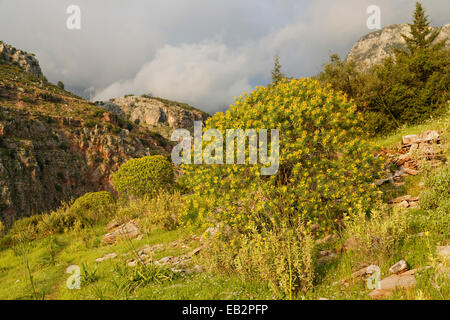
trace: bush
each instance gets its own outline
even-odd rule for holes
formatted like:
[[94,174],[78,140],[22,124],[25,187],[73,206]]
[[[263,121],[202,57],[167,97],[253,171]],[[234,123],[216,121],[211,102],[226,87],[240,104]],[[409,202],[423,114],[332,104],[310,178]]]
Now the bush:
[[307,79],[301,79],[258,88],[248,96],[240,97],[227,113],[218,113],[207,121],[206,128],[217,128],[225,137],[225,130],[231,128],[253,129],[278,128],[280,132],[280,146],[279,169],[278,174],[268,177],[259,176],[262,165],[185,165],[187,185],[201,197],[210,197],[215,203],[215,209],[209,211],[208,220],[222,221],[241,230],[245,229],[248,221],[254,218],[261,224],[265,223],[275,225],[286,218],[297,217],[319,223],[328,229],[336,226],[343,214],[359,205],[369,208],[379,193],[372,183],[379,175],[381,167],[381,159],[376,159],[372,152],[373,147],[365,139],[361,114],[356,112],[356,106],[344,96],[328,88],[321,88],[318,81]]
[[351,249],[356,256],[358,261],[370,261],[373,263],[381,263],[384,258],[390,258],[399,244],[407,235],[407,231],[409,227],[408,216],[400,207],[389,209],[388,205],[384,204],[380,202],[369,214],[362,207],[348,215],[345,223],[346,231],[345,238],[350,239],[355,244]]
[[276,230],[255,230],[243,235],[226,233],[219,235],[219,239],[213,240],[206,246],[200,257],[206,269],[212,271],[218,271],[226,274],[233,273],[249,281],[257,279],[267,282],[278,298],[292,298],[300,293],[304,293],[312,287],[314,274],[313,252],[314,248],[314,240],[300,222],[294,225],[286,225]]
[[55,211],[48,214],[41,215],[41,220],[38,226],[39,233],[43,235],[47,235],[64,232],[75,229],[82,229],[100,222],[115,212],[115,201],[111,194],[105,191],[88,193],[76,200],[72,205],[66,204],[59,208]]
[[160,191],[166,189],[171,189],[174,181],[174,173],[172,165],[165,157],[158,155],[154,156],[149,156],[142,158],[134,159],[130,160],[121,166],[119,170],[113,175],[112,182],[115,189],[121,194],[128,196],[153,196]]
[[107,216],[111,214],[112,208],[114,207],[115,201],[113,197],[109,192],[105,191],[100,192],[88,193],[77,199],[73,204],[69,210],[76,214],[83,216],[87,221],[92,222],[97,222]]
[[120,223],[122,223],[136,218],[140,218],[140,225],[145,229],[145,232],[150,232],[156,227],[166,230],[174,230],[178,226],[180,221],[179,217],[184,207],[184,202],[180,193],[178,192],[170,193],[166,192],[162,192],[153,198],[146,197],[134,199],[125,202],[123,205],[119,206],[115,220]]

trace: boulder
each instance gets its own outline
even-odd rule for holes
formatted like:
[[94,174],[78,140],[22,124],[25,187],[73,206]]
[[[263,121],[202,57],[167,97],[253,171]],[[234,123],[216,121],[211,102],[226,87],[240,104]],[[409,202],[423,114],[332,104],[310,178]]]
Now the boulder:
[[126,239],[133,239],[138,237],[142,234],[139,228],[134,222],[130,221],[115,228],[115,230],[105,235],[103,239],[102,238],[102,243],[103,245],[114,244],[119,240]]
[[405,260],[401,260],[395,264],[394,265],[390,267],[389,272],[390,270],[391,274],[397,274],[402,273],[408,270],[408,268],[407,264]]
[[374,290],[368,295],[374,299],[378,299],[383,298],[390,296],[392,292],[398,289],[402,289],[406,290],[415,287],[417,282],[416,281],[414,274],[409,273],[405,273],[399,275],[395,274],[388,277],[380,281],[379,285],[379,289]]
[[106,260],[113,259],[117,257],[117,254],[115,253],[112,253],[108,254],[100,258],[98,258],[97,257],[96,262],[101,262]]

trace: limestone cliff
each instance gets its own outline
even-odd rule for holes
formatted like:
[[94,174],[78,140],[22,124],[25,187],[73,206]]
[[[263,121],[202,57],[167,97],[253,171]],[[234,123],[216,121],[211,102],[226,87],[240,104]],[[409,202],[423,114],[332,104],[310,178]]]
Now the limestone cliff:
[[[373,32],[361,38],[352,48],[347,58],[354,60],[361,65],[361,69],[366,69],[372,66],[381,63],[386,58],[392,55],[394,51],[394,48],[406,48],[406,43],[401,35],[404,34],[410,36],[410,28],[408,24],[397,24],[388,26],[379,31]],[[446,24],[442,29],[440,34],[436,40],[436,42],[446,40],[446,48],[450,48],[450,24]]]
[[123,97],[112,99],[108,102],[99,102],[97,105],[119,115],[127,118],[134,123],[144,125],[152,129],[157,131],[168,138],[173,129],[182,128],[190,129],[193,128],[194,121],[204,121],[210,116],[206,113],[194,108],[186,104],[176,102],[159,98],[152,97],[145,95],[139,97],[132,95],[128,95]]

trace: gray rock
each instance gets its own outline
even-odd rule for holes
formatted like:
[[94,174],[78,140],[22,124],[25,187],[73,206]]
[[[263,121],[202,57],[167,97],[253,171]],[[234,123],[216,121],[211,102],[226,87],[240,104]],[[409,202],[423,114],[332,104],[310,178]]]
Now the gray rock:
[[407,264],[405,260],[401,260],[395,264],[392,266],[391,266],[389,270],[391,274],[397,274],[402,273],[408,270],[408,268]]
[[[347,57],[347,60],[354,60],[360,65],[360,69],[364,70],[369,68],[374,65],[379,64],[386,58],[392,56],[395,48],[406,48],[406,43],[401,34],[410,35],[410,28],[408,24],[396,24],[394,25],[387,26],[381,30],[373,32],[361,38],[353,47]],[[445,47],[450,48],[450,24],[448,24],[443,27],[441,32],[436,41],[436,42],[444,40],[446,41]]]

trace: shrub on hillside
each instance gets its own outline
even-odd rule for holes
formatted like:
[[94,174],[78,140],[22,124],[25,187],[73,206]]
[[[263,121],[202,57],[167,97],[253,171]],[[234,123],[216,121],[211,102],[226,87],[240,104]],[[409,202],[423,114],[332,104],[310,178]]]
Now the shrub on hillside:
[[285,225],[276,230],[260,230],[256,228],[247,234],[225,234],[220,235],[219,241],[210,241],[201,254],[200,261],[207,270],[228,274],[233,273],[238,274],[240,278],[250,281],[258,280],[267,282],[278,298],[291,299],[300,293],[305,293],[312,287],[314,276],[314,240],[305,227],[300,223],[293,223],[289,225]]
[[100,222],[115,211],[115,201],[111,194],[105,191],[88,193],[76,200],[72,205],[65,203],[57,209],[47,214],[37,215],[17,220],[9,233],[15,235],[25,232],[32,238],[35,238],[68,231],[78,228],[82,229]]
[[113,197],[109,192],[105,191],[101,191],[99,192],[88,193],[77,199],[73,204],[70,209],[71,212],[76,215],[82,216],[89,222],[98,222],[104,217],[109,215],[114,207],[115,201]]
[[126,201],[118,207],[115,219],[116,223],[123,223],[138,218],[140,225],[144,230],[146,232],[151,232],[155,227],[167,230],[174,230],[179,224],[179,216],[184,207],[184,200],[179,192],[162,192],[153,197],[142,197]]
[[161,190],[166,189],[171,189],[174,179],[174,172],[171,163],[164,157],[160,155],[156,155],[130,160],[121,166],[112,179],[112,183],[115,189],[121,194],[128,196],[153,196]]
[[249,95],[244,94],[227,113],[218,113],[207,121],[206,128],[217,128],[225,137],[225,130],[230,128],[251,129],[280,129],[280,145],[279,170],[277,174],[269,177],[259,175],[262,165],[185,165],[186,183],[202,198],[208,197],[214,204],[214,208],[208,208],[207,220],[216,220],[225,222],[242,230],[246,228],[248,220],[254,218],[260,224],[276,225],[288,217],[301,217],[304,221],[318,222],[330,229],[344,214],[359,205],[369,209],[378,192],[372,183],[378,176],[381,166],[381,159],[376,159],[372,153],[372,146],[364,139],[365,135],[361,114],[356,112],[356,106],[344,96],[329,88],[321,88],[319,82],[311,79],[284,81],[268,87],[259,87]]
[[402,209],[397,207],[390,209],[387,205],[380,202],[377,206],[373,208],[368,215],[365,208],[359,208],[347,216],[345,223],[345,237],[349,242],[353,243],[349,248],[357,258],[356,261],[370,261],[373,263],[380,263],[384,258],[391,257],[403,239],[407,238],[407,231],[409,226],[408,217]]

